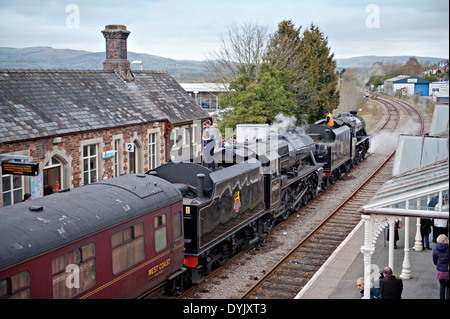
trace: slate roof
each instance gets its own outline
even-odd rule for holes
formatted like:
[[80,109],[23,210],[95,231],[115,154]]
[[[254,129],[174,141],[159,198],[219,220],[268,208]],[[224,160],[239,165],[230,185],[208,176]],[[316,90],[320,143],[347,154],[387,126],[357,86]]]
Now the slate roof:
[[[386,81],[396,83],[396,84],[401,83],[410,83],[419,84],[423,83],[427,84],[432,82],[418,77],[408,76],[401,75],[390,79],[384,80]],[[409,82],[407,81],[411,79],[415,79],[417,81],[415,82]]]
[[140,93],[144,95],[154,102],[163,113],[167,115],[169,121],[174,124],[179,124],[185,122],[210,118],[210,115],[198,105],[195,101],[180,85],[176,80],[166,73],[147,71],[133,71],[136,85]]
[[208,117],[208,113],[195,103],[170,75],[165,73],[145,71],[136,76],[136,83],[125,83],[114,71],[96,70],[0,70],[0,143],[52,136],[85,131],[164,120],[168,119],[174,124]]

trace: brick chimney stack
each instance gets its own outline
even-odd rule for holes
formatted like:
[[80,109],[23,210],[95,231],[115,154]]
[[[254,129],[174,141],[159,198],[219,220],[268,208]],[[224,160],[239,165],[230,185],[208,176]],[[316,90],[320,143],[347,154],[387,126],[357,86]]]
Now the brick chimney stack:
[[130,63],[127,59],[127,39],[130,33],[124,25],[105,25],[105,30],[101,31],[106,41],[106,59],[103,64],[104,70],[115,70],[120,77],[127,82],[134,82],[134,77],[131,72]]

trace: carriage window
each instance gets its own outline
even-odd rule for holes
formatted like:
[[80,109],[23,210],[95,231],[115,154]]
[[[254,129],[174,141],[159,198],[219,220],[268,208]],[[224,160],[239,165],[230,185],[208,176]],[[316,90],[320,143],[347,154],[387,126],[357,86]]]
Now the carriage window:
[[25,271],[10,277],[0,280],[0,299],[6,298],[11,299],[30,299],[30,290],[29,286],[30,284],[30,280],[28,271]]
[[166,218],[166,214],[161,214],[163,215],[156,216],[154,220],[155,245],[155,251],[157,252],[161,251],[167,247],[167,233]]
[[51,267],[52,267],[52,276],[53,298],[58,299],[65,299],[70,298],[94,286],[96,282],[95,246],[93,242],[80,248],[73,250],[68,253],[53,259]]
[[126,269],[143,260],[145,256],[144,247],[144,228],[143,223],[141,223],[113,234],[111,239],[112,247],[112,261],[113,273],[116,274],[125,269]]
[[178,212],[173,215],[173,226],[174,240],[179,239],[182,235],[182,224],[181,211]]

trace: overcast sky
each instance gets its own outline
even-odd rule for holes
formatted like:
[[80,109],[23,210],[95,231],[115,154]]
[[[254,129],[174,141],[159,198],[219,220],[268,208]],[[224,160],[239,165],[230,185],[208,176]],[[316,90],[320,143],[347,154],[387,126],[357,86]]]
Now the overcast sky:
[[107,24],[124,24],[131,33],[128,39],[128,50],[177,59],[204,60],[211,51],[218,49],[221,35],[225,34],[227,26],[247,22],[254,22],[267,27],[270,33],[275,32],[280,21],[288,19],[304,29],[313,22],[328,37],[329,46],[337,59],[365,55],[395,55],[422,56],[449,58],[449,0],[379,0],[219,0],[106,0],[0,0],[0,47],[15,47],[50,46],[56,48],[78,49],[96,52],[105,52],[105,42],[101,32]]

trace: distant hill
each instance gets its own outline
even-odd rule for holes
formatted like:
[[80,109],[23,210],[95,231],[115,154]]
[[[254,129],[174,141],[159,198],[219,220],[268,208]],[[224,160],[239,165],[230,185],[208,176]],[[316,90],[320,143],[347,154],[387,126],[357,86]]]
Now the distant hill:
[[[67,69],[102,69],[105,58],[105,52],[91,52],[79,50],[61,49],[56,49],[49,47],[33,47],[20,49],[5,47],[0,47],[0,68],[18,68]],[[144,70],[166,71],[178,81],[185,82],[204,82],[206,78],[205,65],[204,61],[176,60],[143,53],[128,52],[128,59],[130,62],[137,60],[144,62],[142,66]],[[132,64],[131,69],[140,69],[140,66]]]
[[[342,59],[336,59],[337,67],[340,68],[356,68],[365,69],[370,68],[373,64],[377,62],[381,62],[384,64],[405,64],[411,56],[359,56],[357,57],[348,58]],[[419,57],[415,56],[419,63],[423,64],[433,65],[442,60],[447,58],[423,57]]]
[[[0,68],[19,68],[70,69],[102,69],[105,58],[105,52],[91,52],[79,50],[63,49],[56,49],[49,47],[33,47],[20,49],[16,48],[0,47]],[[179,82],[203,82],[206,80],[205,61],[180,60],[176,60],[143,53],[128,52],[128,58],[130,62],[136,60],[143,61],[143,70],[149,70],[166,71]],[[382,62],[386,64],[404,64],[411,56],[362,56],[343,59],[336,59],[338,69],[349,68],[370,68],[376,62]],[[420,57],[416,57],[421,64],[434,64],[445,58]],[[132,64],[132,69],[140,68],[140,66]]]

